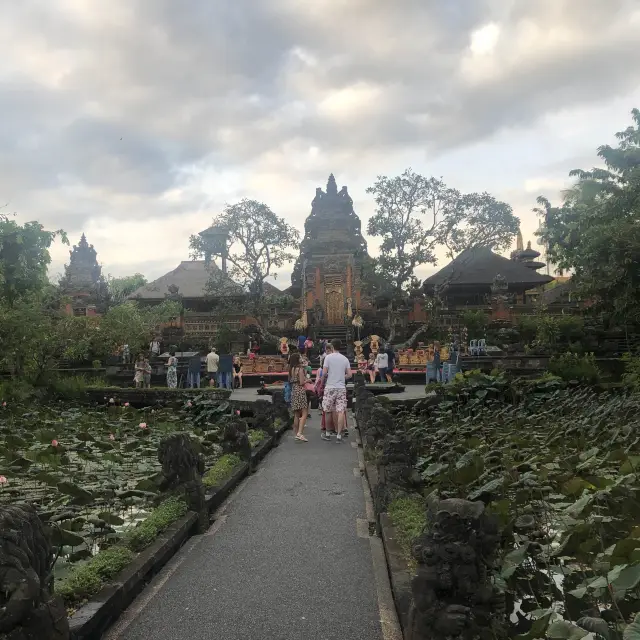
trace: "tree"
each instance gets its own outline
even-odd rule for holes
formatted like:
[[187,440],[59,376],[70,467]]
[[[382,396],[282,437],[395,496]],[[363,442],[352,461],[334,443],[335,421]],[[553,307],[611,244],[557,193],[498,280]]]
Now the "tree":
[[379,176],[373,186],[366,190],[375,197],[376,211],[369,221],[367,230],[370,235],[381,237],[380,254],[376,261],[375,272],[390,282],[391,288],[398,296],[407,291],[416,267],[423,264],[436,264],[435,250],[440,243],[448,247],[450,257],[464,250],[476,246],[487,246],[497,249],[503,249],[509,246],[519,227],[519,222],[508,204],[498,201],[488,193],[462,194],[456,190],[448,187],[440,180],[433,177],[428,178],[407,169],[404,173],[393,178]]
[[443,240],[448,249],[448,254],[451,259],[466,249],[474,247],[489,247],[495,250],[507,250],[511,245],[514,237],[518,232],[520,221],[513,213],[511,206],[504,202],[497,200],[487,192],[462,195],[447,221]]
[[564,202],[555,208],[546,198],[538,197],[539,208],[534,209],[543,217],[543,226],[538,233],[546,244],[549,259],[561,269],[574,271],[573,279],[583,297],[591,299],[597,309],[610,313],[616,321],[640,324],[640,112],[635,108],[632,113],[634,125],[615,135],[620,140],[616,149],[607,145],[598,148],[598,154],[607,168],[589,171],[573,170],[570,175],[578,178],[577,184],[565,194]]
[[[259,309],[264,298],[266,278],[278,276],[276,270],[294,259],[295,255],[288,250],[298,248],[299,236],[297,230],[275,214],[268,206],[255,200],[243,199],[238,203],[226,206],[222,215],[214,221],[216,226],[224,229],[227,235],[226,260],[231,266],[228,274],[244,288],[254,309]],[[191,236],[192,253],[196,258],[211,255],[211,250],[201,236]]]
[[49,249],[56,237],[60,237],[64,243],[68,245],[68,240],[64,231],[46,231],[39,222],[30,222],[20,225],[6,215],[0,213],[0,302],[11,307],[22,297],[28,294],[42,291],[48,283],[47,276],[47,270],[51,260]]
[[376,271],[386,276],[395,292],[400,293],[406,290],[416,267],[422,264],[435,263],[435,247],[440,241],[445,228],[445,220],[449,218],[461,195],[436,178],[427,178],[414,172],[409,167],[402,175],[391,178],[379,175],[373,186],[366,191],[374,195],[376,211],[369,220],[367,230],[370,235],[381,237],[380,254],[376,261]]
[[128,296],[140,287],[148,283],[144,275],[137,273],[130,276],[125,276],[117,278],[109,275],[107,279],[107,283],[110,299],[112,305],[117,305],[125,302]]

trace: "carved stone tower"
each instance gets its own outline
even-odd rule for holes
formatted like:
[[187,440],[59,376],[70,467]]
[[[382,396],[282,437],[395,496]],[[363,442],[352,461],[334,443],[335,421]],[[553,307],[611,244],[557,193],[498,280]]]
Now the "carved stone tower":
[[361,296],[361,277],[362,265],[369,259],[366,242],[361,232],[361,222],[353,208],[353,203],[345,185],[339,192],[333,174],[330,174],[325,193],[321,188],[317,188],[311,212],[305,223],[305,234],[301,246],[301,250],[292,275],[293,288],[301,297],[301,308],[313,313],[314,322],[331,326],[343,325],[349,312],[359,309],[363,303]]
[[70,262],[65,267],[65,274],[60,283],[61,292],[72,299],[67,311],[75,315],[93,315],[104,312],[108,298],[106,283],[102,275],[100,266],[97,261],[97,254],[93,246],[88,244],[83,232],[79,243],[70,252]]

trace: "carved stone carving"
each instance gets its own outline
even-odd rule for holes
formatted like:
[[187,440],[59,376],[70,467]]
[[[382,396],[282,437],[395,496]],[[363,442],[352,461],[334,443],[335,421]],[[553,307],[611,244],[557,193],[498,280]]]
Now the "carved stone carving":
[[249,462],[251,459],[251,447],[247,433],[247,425],[245,421],[237,417],[231,417],[226,422],[224,428],[222,446],[224,453],[234,453],[239,455],[242,460]]
[[[412,493],[420,489],[421,478],[414,466],[417,460],[417,456],[405,438],[387,434],[382,441],[382,453],[378,465],[378,482],[374,494],[374,505],[378,513],[385,512],[392,500],[407,493]],[[379,407],[374,407],[372,415],[377,411]]]
[[273,404],[265,400],[259,400],[254,403],[253,409],[254,413],[254,427],[263,430],[271,436],[275,435],[275,428],[274,424],[275,420],[275,412]]
[[66,611],[62,600],[53,596],[53,581],[52,572],[54,557],[47,530],[32,506],[7,505],[0,507],[0,640],[69,640],[69,629]]
[[275,419],[283,425],[291,426],[292,420],[287,403],[284,398],[284,390],[276,390],[272,395],[272,399],[274,410]]
[[500,538],[496,520],[485,513],[484,503],[452,498],[441,500],[432,494],[427,501],[427,525],[424,532],[413,543],[412,554],[419,566],[412,581],[413,603],[409,616],[409,631],[407,640],[434,640],[443,638],[484,639],[506,638],[506,622],[504,594],[500,594],[493,586],[490,579],[494,566]]
[[193,441],[188,433],[176,433],[163,438],[159,446],[158,459],[162,467],[162,480],[159,489],[184,496],[189,509],[197,513],[199,518],[198,525],[201,534],[208,528],[208,513],[205,501],[205,494],[202,479],[205,470],[203,456],[197,453]]

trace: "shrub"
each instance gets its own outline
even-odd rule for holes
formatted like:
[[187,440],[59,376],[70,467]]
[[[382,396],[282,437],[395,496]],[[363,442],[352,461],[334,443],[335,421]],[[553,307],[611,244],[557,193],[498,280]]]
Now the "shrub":
[[261,429],[253,429],[248,432],[248,438],[251,446],[255,446],[259,444],[268,437],[265,431]]
[[178,498],[170,498],[157,507],[148,517],[134,528],[127,532],[125,539],[126,546],[133,551],[139,552],[145,548],[155,540],[159,534],[180,518],[184,516],[187,512],[187,506],[185,502]]
[[411,545],[413,541],[422,531],[426,523],[425,499],[420,495],[415,495],[393,499],[389,505],[388,513],[396,530],[397,540],[403,551],[407,560],[412,562],[411,553]]
[[594,383],[598,381],[600,373],[596,363],[594,354],[590,353],[581,356],[575,353],[568,352],[559,356],[551,358],[549,364],[549,371],[553,374],[566,381],[571,381],[576,380],[582,382]]
[[86,563],[74,567],[65,578],[57,582],[55,586],[55,592],[62,597],[67,605],[77,603],[94,595],[100,590],[105,583],[112,579],[134,559],[134,552],[124,547],[116,546],[100,552]]
[[631,354],[625,353],[622,359],[625,364],[625,371],[622,378],[622,382],[627,386],[635,390],[640,389],[640,357],[636,356],[631,356]]
[[211,469],[209,469],[203,478],[204,485],[208,487],[213,487],[221,484],[224,480],[230,476],[234,469],[241,461],[237,455],[233,454],[225,454],[218,459]]

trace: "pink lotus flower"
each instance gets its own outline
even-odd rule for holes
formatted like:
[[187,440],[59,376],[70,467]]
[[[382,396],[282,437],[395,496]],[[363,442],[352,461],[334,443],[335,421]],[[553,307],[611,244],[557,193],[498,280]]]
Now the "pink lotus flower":
[[2,407],[6,407],[7,405],[6,401],[3,401],[2,403]]
[[236,415],[237,415],[239,416],[241,412],[239,411],[241,410],[236,410]]
[[191,401],[188,401],[186,406],[188,407],[192,407],[192,405]]
[[2,485],[7,484],[8,480],[7,479],[4,475],[0,475],[0,485]]
[[116,440],[115,439],[115,437],[113,433],[110,433],[109,435],[109,439],[112,441]]
[[141,422],[139,425],[140,428],[143,429],[147,429],[147,424],[145,422]]
[[53,439],[51,442],[51,446],[56,447],[57,447],[59,443],[58,442],[56,439]]
[[129,402],[125,402],[124,405],[124,407],[128,407],[130,406]]

